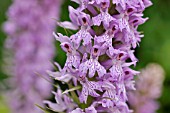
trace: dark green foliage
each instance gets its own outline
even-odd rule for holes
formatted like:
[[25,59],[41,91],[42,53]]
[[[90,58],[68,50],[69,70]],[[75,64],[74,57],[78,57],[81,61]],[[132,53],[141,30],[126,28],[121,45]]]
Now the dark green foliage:
[[5,40],[6,37],[5,34],[2,29],[3,22],[6,20],[6,13],[5,13],[8,8],[9,4],[10,6],[11,0],[1,0],[0,3],[0,82],[3,78],[4,80],[7,76],[4,74],[3,74],[1,70],[2,70],[2,56],[3,44]]

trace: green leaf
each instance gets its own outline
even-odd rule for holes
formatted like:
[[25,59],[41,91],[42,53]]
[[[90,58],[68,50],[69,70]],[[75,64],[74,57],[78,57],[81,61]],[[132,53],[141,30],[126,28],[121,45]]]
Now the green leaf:
[[48,107],[45,107],[52,112],[49,113],[53,112],[58,113],[65,113],[63,112],[59,112],[52,109]]
[[69,92],[70,92],[81,89],[81,86],[77,86],[70,89],[66,90],[61,94],[65,94]]
[[40,74],[36,72],[34,73],[44,79],[55,87],[58,88],[58,85],[53,84],[53,83]]
[[37,104],[35,104],[35,105],[46,113],[51,113],[49,111]]

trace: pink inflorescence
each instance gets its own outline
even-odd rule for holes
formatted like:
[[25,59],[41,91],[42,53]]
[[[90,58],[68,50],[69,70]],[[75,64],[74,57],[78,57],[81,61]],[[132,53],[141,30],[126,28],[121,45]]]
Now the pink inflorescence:
[[[134,83],[134,75],[138,74],[139,72],[131,69],[130,66],[134,65],[135,66],[138,61],[134,54],[134,50],[139,44],[143,35],[137,31],[138,26],[144,23],[148,18],[142,18],[144,9],[153,4],[148,0],[71,0],[80,5],[76,9],[70,6],[69,7],[69,15],[71,22],[66,21],[64,22],[58,22],[59,25],[67,29],[78,30],[76,34],[71,35],[70,37],[64,36],[60,33],[54,34],[57,41],[61,42],[61,47],[66,53],[67,57],[64,68],[61,68],[56,62],[56,66],[58,66],[59,71],[55,72],[48,71],[49,75],[56,79],[68,84],[72,89],[68,90],[59,98],[59,94],[55,93],[57,103],[53,103],[45,100],[49,107],[53,109],[57,112],[78,113],[129,113],[133,111],[128,108],[127,102],[128,101],[127,92],[129,90],[135,90]],[[66,101],[65,96],[70,97],[69,101]],[[82,88],[78,89],[79,85]],[[65,93],[70,91],[72,93]],[[73,105],[71,107],[67,105]]]
[[35,74],[38,73],[47,78],[49,77],[44,70],[51,70],[52,66],[50,62],[53,58],[55,49],[54,44],[54,40],[52,37],[52,33],[55,29],[55,21],[51,18],[58,18],[59,14],[60,6],[60,0],[13,0],[13,4],[11,5],[7,14],[8,20],[4,25],[4,31],[7,33],[8,37],[5,45],[8,50],[12,51],[13,55],[12,62],[13,60],[13,66],[10,66],[12,70],[10,83],[13,88],[9,95],[10,97],[9,101],[12,113],[43,113],[40,109],[35,106],[35,104],[40,104],[46,98],[51,95],[51,90],[52,86],[45,79]]
[[138,79],[137,78],[136,85],[136,90],[134,91],[130,91],[128,95],[129,95],[129,100],[128,102],[130,106],[134,111],[134,113],[156,113],[156,111],[159,107],[157,100],[161,95],[164,78],[164,72],[163,68],[159,65],[154,63],[150,64],[148,64],[141,72]]

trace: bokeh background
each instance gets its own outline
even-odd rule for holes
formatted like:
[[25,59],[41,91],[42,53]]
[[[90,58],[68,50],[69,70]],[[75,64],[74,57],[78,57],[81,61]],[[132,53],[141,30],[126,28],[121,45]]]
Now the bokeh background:
[[[160,102],[160,108],[157,113],[169,113],[170,111],[170,0],[152,0],[153,4],[154,5],[145,10],[145,17],[150,17],[149,21],[144,24],[144,25],[140,26],[139,30],[144,32],[145,36],[142,40],[140,47],[137,48],[136,55],[139,60],[139,64],[138,62],[136,69],[140,69],[144,67],[149,63],[151,62],[155,62],[161,65],[164,69],[166,74],[166,78],[164,84],[162,96],[158,101]],[[2,26],[3,22],[6,21],[6,16],[5,14],[8,8],[12,2],[11,0],[0,0],[0,27],[1,25],[0,32],[0,93],[2,93],[1,88],[2,90],[2,86],[5,87],[5,82],[3,81],[9,77],[3,73],[2,68],[3,64],[2,60],[3,46],[5,39],[7,36],[3,33]],[[64,53],[60,48],[58,43],[56,41],[56,49],[57,47],[56,56],[54,60],[59,62],[62,66],[63,65],[66,57]],[[61,15],[61,21],[64,20],[69,20],[68,17],[68,10],[66,10],[69,4],[70,4],[70,0],[65,0],[62,6]],[[0,95],[0,113],[8,113],[9,111],[8,107],[5,103],[5,100]],[[55,29],[59,32],[65,33],[64,29],[60,28]]]

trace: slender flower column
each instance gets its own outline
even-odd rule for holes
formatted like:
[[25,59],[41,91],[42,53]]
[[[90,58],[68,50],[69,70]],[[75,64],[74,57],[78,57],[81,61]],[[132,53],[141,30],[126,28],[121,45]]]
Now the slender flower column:
[[[148,0],[71,0],[79,5],[78,9],[70,6],[68,8],[70,15],[69,15],[71,22],[66,21],[64,22],[58,22],[59,25],[67,29],[77,30],[75,34],[71,34],[71,36],[64,36],[60,33],[54,33],[56,40],[60,42],[61,47],[66,53],[67,57],[64,68],[62,68],[56,63],[55,63],[59,71],[55,72],[47,71],[50,76],[67,84],[69,89],[63,92],[63,94],[68,96],[72,101],[62,101],[62,105],[60,101],[56,101],[56,103],[52,103],[48,101],[45,101],[46,104],[57,112],[76,113],[129,113],[133,111],[128,108],[127,102],[128,101],[127,92],[129,90],[135,90],[134,83],[134,75],[139,74],[139,72],[131,69],[130,66],[135,66],[138,61],[134,54],[135,49],[139,44],[143,35],[137,31],[138,26],[144,23],[149,18],[142,18],[144,9],[153,4]],[[71,109],[67,105],[65,108],[64,106],[69,104],[73,105]],[[63,109],[57,109],[60,104]],[[64,97],[60,96],[61,101]],[[57,95],[56,98],[59,98]]]
[[50,62],[53,58],[55,49],[54,44],[54,40],[51,32],[55,30],[55,21],[51,18],[57,18],[58,20],[61,0],[13,0],[13,3],[10,7],[7,14],[8,20],[4,25],[4,29],[8,36],[5,47],[11,51],[12,51],[13,56],[11,60],[13,61],[13,65],[10,67],[12,68],[11,72],[11,76],[10,85],[13,86],[13,90],[10,93],[9,97],[10,97],[9,101],[11,108],[12,113],[42,113],[42,111],[34,105],[36,104],[40,104],[44,99],[49,97],[51,93],[52,86],[45,80],[41,77],[36,75],[35,73],[38,73],[44,77],[49,78],[45,71],[46,70],[51,70],[52,66]]
[[156,113],[156,111],[159,107],[159,105],[157,101],[155,100],[158,99],[161,95],[164,78],[164,71],[162,67],[160,65],[156,64],[152,63],[154,64],[148,64],[141,72],[138,79],[137,78],[136,85],[136,91],[130,92],[129,93],[129,103],[131,108],[134,109],[134,113]]

